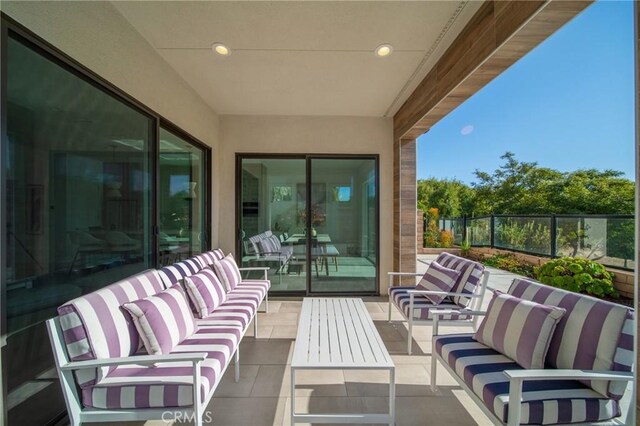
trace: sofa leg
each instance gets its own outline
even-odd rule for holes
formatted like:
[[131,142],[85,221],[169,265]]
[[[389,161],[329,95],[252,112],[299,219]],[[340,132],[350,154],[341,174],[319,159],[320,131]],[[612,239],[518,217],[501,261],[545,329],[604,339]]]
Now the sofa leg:
[[257,339],[258,337],[258,314],[256,311],[256,314],[254,316],[254,339]]
[[435,353],[435,343],[432,344],[431,365],[431,378],[430,376],[431,384],[431,388],[432,392],[436,393],[437,391],[437,361]]
[[235,382],[237,383],[239,382],[240,374],[240,370],[239,351],[239,346],[236,350],[235,355],[234,367],[235,371]]
[[265,295],[265,313],[268,313],[268,290],[267,293]]
[[391,310],[392,310],[391,296],[389,293],[388,310],[388,322],[391,323],[391,318],[392,314]]
[[412,333],[413,323],[412,318],[410,315],[408,322],[408,328],[407,347],[407,351],[408,355],[412,355]]

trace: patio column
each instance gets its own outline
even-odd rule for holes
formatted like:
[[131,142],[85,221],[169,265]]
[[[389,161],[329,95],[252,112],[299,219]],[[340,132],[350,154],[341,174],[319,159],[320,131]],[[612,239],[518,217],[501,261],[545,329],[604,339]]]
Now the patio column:
[[[394,257],[394,271],[407,272],[416,272],[416,210],[417,206],[416,181],[416,139],[402,139],[394,141]],[[403,284],[415,284],[415,280],[412,276],[398,280]]]

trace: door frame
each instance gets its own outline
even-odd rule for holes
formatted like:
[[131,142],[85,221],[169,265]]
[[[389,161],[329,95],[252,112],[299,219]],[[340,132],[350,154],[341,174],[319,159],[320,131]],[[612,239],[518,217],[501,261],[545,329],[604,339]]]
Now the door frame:
[[[236,152],[235,195],[235,256],[241,261],[240,256],[242,252],[242,164],[244,159],[305,160],[306,194],[306,200],[305,205],[307,209],[311,206],[311,162],[315,159],[361,159],[374,161],[376,202],[376,239],[375,244],[376,254],[375,271],[376,269],[375,287],[374,291],[332,292],[313,292],[311,288],[311,274],[306,273],[305,290],[301,291],[284,291],[271,294],[284,297],[293,296],[380,296],[380,187],[379,154],[342,154],[320,153],[307,154],[301,153],[272,153]],[[307,253],[306,265],[308,271],[310,264],[310,249],[311,241],[307,239],[306,255]],[[306,227],[307,235],[311,234],[311,223],[307,220]]]

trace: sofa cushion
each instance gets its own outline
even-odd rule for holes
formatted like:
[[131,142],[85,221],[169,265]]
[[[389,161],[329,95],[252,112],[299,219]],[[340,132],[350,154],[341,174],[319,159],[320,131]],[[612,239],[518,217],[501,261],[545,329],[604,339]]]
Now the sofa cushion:
[[477,331],[474,335],[474,339],[511,358],[524,368],[542,369],[545,365],[545,359],[553,333],[559,320],[566,313],[564,309],[540,304],[495,291],[494,296],[489,304],[486,315]]
[[178,344],[195,332],[195,323],[183,289],[178,284],[157,294],[137,301],[126,303],[123,306],[131,315],[146,349],[148,353],[154,355],[170,353]]
[[226,300],[226,292],[224,286],[212,270],[207,268],[196,274],[189,277],[185,277],[184,282],[187,293],[200,318],[205,318],[222,303]]
[[260,302],[264,299],[267,293],[270,288],[270,280],[242,280],[234,290],[228,293],[228,296],[232,298],[236,296],[243,296],[256,297]]
[[[460,311],[462,307],[446,300],[438,305],[435,305],[425,298],[419,296],[414,298],[414,302],[413,319],[432,320],[433,316],[432,310],[436,309],[452,309]],[[409,290],[415,290],[415,286],[399,286],[390,288],[390,296],[393,302],[404,314],[407,318],[411,317],[410,308],[410,301]],[[471,320],[473,317],[467,314],[455,313],[439,316],[444,320]]]
[[[453,287],[451,292],[473,294],[480,282],[484,268],[482,264],[457,256],[444,252],[439,255],[436,262],[445,267],[459,271],[461,273]],[[463,307],[467,307],[472,299],[461,296],[454,296],[453,302]]]
[[241,327],[244,331],[250,323],[257,311],[259,303],[253,297],[244,297],[237,295],[228,299],[215,310],[206,318],[197,320],[198,326],[203,325],[231,325]]
[[[474,393],[500,420],[506,423],[508,419],[509,397],[509,381],[503,372],[507,370],[523,370],[516,362],[473,339],[472,334],[441,335],[434,338],[436,351]],[[562,424],[579,422],[586,423],[607,420],[620,415],[620,407],[616,400],[606,398],[578,381],[566,380],[524,381],[521,408],[521,424]]]
[[197,273],[203,268],[200,263],[200,262],[193,259],[188,259],[162,268],[158,271],[166,289],[182,281],[186,277]]
[[225,287],[228,292],[234,289],[240,282],[242,280],[240,272],[233,256],[230,254],[225,257],[225,258],[214,263],[214,268],[217,275],[220,280],[225,286]]
[[[129,365],[118,366],[96,385],[83,389],[82,395],[83,403],[86,407],[106,409],[185,407],[193,404],[193,371],[192,364],[188,362],[179,363],[158,363],[151,366]],[[203,403],[208,394],[215,390],[233,354],[237,348],[242,334],[241,328],[230,326],[223,327],[211,326],[203,326],[193,335],[174,348],[172,353],[199,352],[207,352],[207,357],[201,364],[201,394]]]
[[[632,311],[627,307],[607,302],[584,295],[573,293],[527,280],[515,279],[507,293],[543,304],[558,306],[565,309],[566,313],[559,322],[552,338],[546,360],[548,365],[552,368],[570,369],[631,371],[633,360],[631,331]],[[583,382],[602,395],[620,398],[626,387],[625,382],[585,381]]]
[[[121,308],[122,304],[161,292],[164,288],[158,272],[154,270],[148,270],[72,300],[58,308],[59,320],[62,329],[68,356],[73,361],[130,356],[138,351],[140,347],[139,335],[130,316]],[[76,379],[79,386],[84,387],[91,385],[108,373],[109,366],[98,369],[76,371]]]
[[[458,271],[444,267],[434,261],[430,265],[422,278],[416,287],[417,290],[421,290],[445,292],[450,292],[459,277],[461,273]],[[447,295],[430,294],[426,295],[421,295],[435,305],[437,305],[447,298]]]

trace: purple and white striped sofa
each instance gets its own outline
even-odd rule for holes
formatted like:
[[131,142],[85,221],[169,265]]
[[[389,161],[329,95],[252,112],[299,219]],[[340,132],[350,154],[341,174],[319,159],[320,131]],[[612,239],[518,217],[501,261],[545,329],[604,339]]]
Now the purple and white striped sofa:
[[446,314],[441,314],[440,321],[446,321],[446,325],[459,326],[464,325],[477,327],[477,320],[467,311],[475,311],[482,305],[489,273],[480,263],[448,253],[443,252],[434,260],[440,265],[460,272],[460,275],[450,292],[446,293],[445,300],[438,304],[434,304],[424,295],[435,294],[444,295],[444,293],[416,289],[416,286],[394,286],[393,278],[403,276],[420,277],[424,274],[405,272],[389,272],[389,300],[388,319],[391,323],[392,305],[397,308],[408,325],[407,352],[410,356],[412,349],[412,331],[414,325],[431,325],[433,321],[433,309],[447,310]]
[[[441,363],[492,420],[496,424],[528,424],[542,425],[578,423],[587,424],[609,421],[605,424],[627,424],[614,418],[621,416],[620,402],[629,381],[633,380],[633,310],[624,306],[611,303],[580,294],[569,292],[528,280],[514,279],[507,294],[526,300],[562,308],[566,310],[552,335],[544,369],[525,369],[513,360],[473,339],[472,334],[438,335],[439,313],[434,314],[431,384],[433,391],[437,390],[436,384],[437,362]],[[525,329],[515,329],[512,322],[505,318],[511,333],[523,332]],[[507,328],[504,324],[499,332],[507,333]],[[510,401],[519,401],[515,408]],[[517,327],[525,327],[518,320]]]
[[[67,302],[58,309],[58,317],[48,320],[47,324],[57,369],[72,425],[89,422],[159,419],[168,411],[192,418],[200,426],[203,413],[231,360],[235,355],[235,378],[239,379],[239,344],[252,320],[256,323],[258,307],[265,298],[269,287],[269,281],[260,280],[245,282],[227,295],[226,300],[205,319],[196,319],[196,332],[164,355],[147,355],[130,315],[122,308],[123,304],[155,295],[176,284],[165,268],[164,275],[155,270],[148,270]],[[191,269],[197,262],[184,261],[171,271],[188,271],[189,277],[197,272]]]

